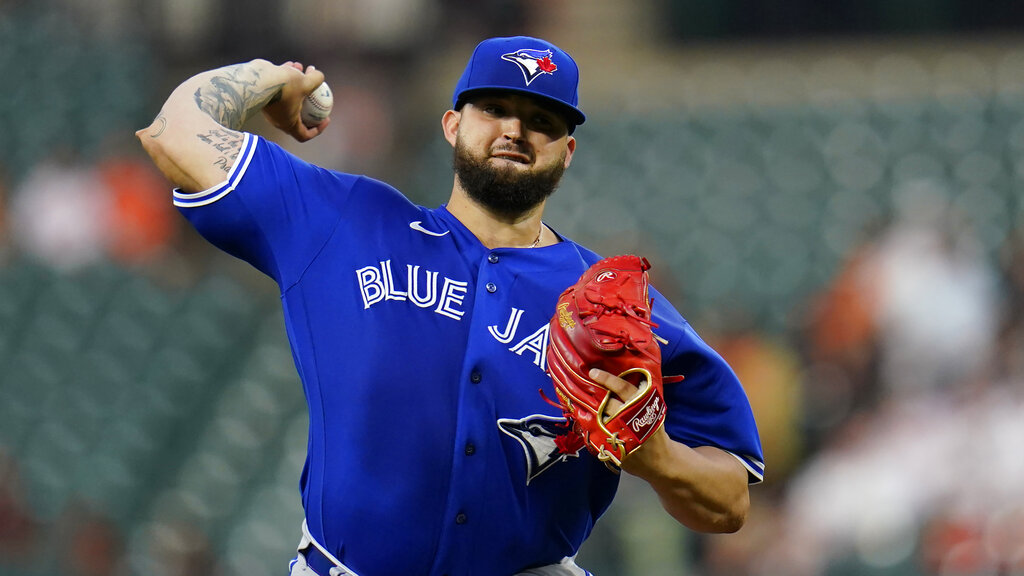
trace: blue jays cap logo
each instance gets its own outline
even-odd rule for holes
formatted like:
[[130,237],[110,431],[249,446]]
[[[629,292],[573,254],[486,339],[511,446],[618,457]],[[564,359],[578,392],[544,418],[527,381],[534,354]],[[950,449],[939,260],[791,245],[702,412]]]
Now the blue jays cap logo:
[[545,50],[531,49],[522,49],[514,52],[503,54],[501,58],[517,65],[523,73],[527,87],[534,79],[543,74],[553,74],[557,69],[557,65],[552,62],[551,57],[554,53],[549,49]]
[[[554,105],[559,112],[563,113],[568,123],[570,135],[576,126],[583,123],[586,117],[578,107],[578,92],[579,72],[576,63],[568,54],[547,41],[524,36],[491,38],[483,41],[476,47],[455,87],[452,98],[452,109],[457,110],[475,93],[486,91],[507,91],[531,94]],[[541,81],[536,81],[539,76],[549,76]],[[521,76],[515,72],[516,67],[520,71]]]

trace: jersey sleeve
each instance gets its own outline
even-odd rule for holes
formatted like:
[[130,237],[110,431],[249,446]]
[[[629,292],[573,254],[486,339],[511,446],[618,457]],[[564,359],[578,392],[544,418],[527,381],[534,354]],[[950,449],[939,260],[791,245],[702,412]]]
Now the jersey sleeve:
[[665,393],[668,410],[665,426],[670,437],[690,447],[713,446],[729,452],[747,468],[749,483],[762,482],[765,468],[759,435],[748,398],[736,374],[720,354],[701,339],[692,327],[669,306],[659,306],[655,296],[655,319],[659,326],[654,332],[669,342],[663,348],[663,375],[668,376],[683,375],[682,382],[665,384]]
[[276,280],[283,290],[296,281],[328,239],[338,224],[352,190],[361,177],[323,169],[303,161],[277,145],[253,134],[245,133],[241,150],[225,181],[209,189],[195,193],[173,192],[173,203],[202,236],[220,249],[247,262]]

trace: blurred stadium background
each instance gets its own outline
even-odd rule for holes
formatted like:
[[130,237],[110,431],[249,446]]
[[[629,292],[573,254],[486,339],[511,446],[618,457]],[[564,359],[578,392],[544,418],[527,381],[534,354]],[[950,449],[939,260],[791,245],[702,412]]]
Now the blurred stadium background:
[[142,155],[131,133],[148,123],[172,88],[194,72],[255,57],[313,63],[327,72],[338,101],[331,130],[311,144],[288,143],[256,122],[251,127],[321,165],[389,180],[424,205],[442,203],[450,190],[450,154],[436,128],[468,50],[487,35],[525,33],[548,37],[574,53],[582,68],[582,104],[590,119],[578,130],[579,150],[546,220],[563,233],[607,253],[642,251],[654,264],[655,283],[738,369],[754,405],[766,450],[767,482],[754,488],[750,523],[735,536],[696,536],[673,524],[644,487],[625,477],[620,496],[581,553],[581,563],[601,576],[1024,575],[1024,241],[1024,5],[1008,1],[910,0],[845,3],[691,0],[590,1],[438,0],[6,0],[0,5],[0,576],[283,575],[301,520],[297,487],[305,443],[304,403],[289,355],[274,286],[247,267],[210,249],[173,213],[166,184]]

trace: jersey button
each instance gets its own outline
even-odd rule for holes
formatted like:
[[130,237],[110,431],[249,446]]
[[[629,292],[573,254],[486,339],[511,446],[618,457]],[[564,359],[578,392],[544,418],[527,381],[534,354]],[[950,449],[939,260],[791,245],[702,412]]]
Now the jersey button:
[[466,523],[468,519],[466,514],[464,513],[460,513],[456,516],[455,520],[457,524],[461,525]]
[[475,445],[468,441],[465,447],[465,454],[467,455],[471,455],[475,454]]
[[475,384],[480,383],[482,380],[482,376],[480,372],[476,371],[475,371],[471,373],[470,378],[471,382]]
[[489,293],[493,293],[497,291],[497,286],[492,282],[488,282],[485,287],[486,289]]
[[488,255],[488,262],[493,263],[491,264],[498,263],[500,258],[497,254],[492,253]]

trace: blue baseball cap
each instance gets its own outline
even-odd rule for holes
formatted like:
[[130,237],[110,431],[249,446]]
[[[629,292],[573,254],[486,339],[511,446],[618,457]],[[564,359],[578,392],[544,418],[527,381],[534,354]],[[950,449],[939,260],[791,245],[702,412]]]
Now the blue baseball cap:
[[512,92],[532,95],[552,104],[567,119],[570,134],[577,125],[582,124],[586,118],[578,106],[578,93],[579,71],[576,63],[569,54],[548,41],[525,36],[490,38],[478,44],[456,86],[453,96],[453,109],[459,109],[473,94],[490,91]]

